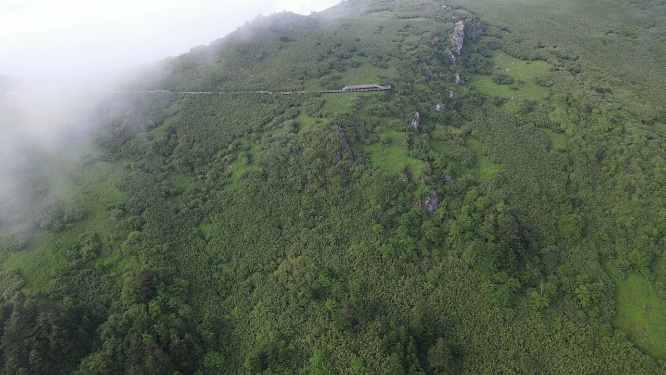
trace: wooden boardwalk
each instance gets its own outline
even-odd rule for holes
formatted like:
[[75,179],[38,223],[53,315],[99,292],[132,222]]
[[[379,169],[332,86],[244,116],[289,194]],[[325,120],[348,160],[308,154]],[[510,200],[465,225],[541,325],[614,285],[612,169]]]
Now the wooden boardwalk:
[[112,93],[164,93],[187,94],[224,94],[245,93],[250,92],[266,94],[274,94],[289,95],[296,94],[319,93],[343,93],[356,92],[379,91],[384,91],[391,90],[391,85],[381,85],[371,84],[367,85],[347,86],[341,89],[337,90],[304,91],[284,92],[258,91],[221,92],[177,92],[165,90],[135,91],[112,91]]

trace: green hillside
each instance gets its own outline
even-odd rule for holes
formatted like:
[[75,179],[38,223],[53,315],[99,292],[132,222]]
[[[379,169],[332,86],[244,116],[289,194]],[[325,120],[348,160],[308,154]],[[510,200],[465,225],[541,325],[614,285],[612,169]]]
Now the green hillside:
[[[91,124],[88,133],[62,133],[66,147],[50,152],[31,142],[21,142],[0,186],[0,374],[448,374],[517,373],[634,374],[666,372],[666,251],[665,72],[666,5],[661,2],[480,0],[416,2],[379,0],[348,0],[325,11],[303,16],[285,12],[257,18],[226,37],[164,61],[71,122]],[[0,129],[22,125],[10,99],[0,102]],[[315,93],[363,84],[391,85],[389,91]],[[452,37],[464,29],[460,54]],[[299,95],[257,93],[307,91]]]

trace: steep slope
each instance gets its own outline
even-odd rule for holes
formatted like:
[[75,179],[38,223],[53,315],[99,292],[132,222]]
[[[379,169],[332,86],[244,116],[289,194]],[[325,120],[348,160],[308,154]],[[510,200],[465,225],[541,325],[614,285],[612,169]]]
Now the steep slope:
[[[524,61],[496,16],[476,15],[441,2],[349,1],[308,17],[285,13],[259,18],[224,38],[163,62],[159,67],[99,104],[93,112],[95,145],[67,172],[75,183],[60,190],[50,174],[58,160],[33,156],[34,173],[16,174],[27,200],[10,208],[24,215],[2,215],[1,359],[5,373],[347,373],[663,373],[663,349],[616,330],[616,284],[642,273],[649,280],[644,288],[658,288],[663,276],[650,262],[660,262],[666,228],[662,223],[663,141],[656,103],[637,102],[652,111],[643,117],[618,105],[628,96],[597,90],[592,81],[545,55]],[[262,94],[255,91],[314,91],[363,84],[392,85],[390,91],[319,94]],[[635,348],[628,339],[636,341],[652,358]],[[649,325],[648,335],[660,333]]]

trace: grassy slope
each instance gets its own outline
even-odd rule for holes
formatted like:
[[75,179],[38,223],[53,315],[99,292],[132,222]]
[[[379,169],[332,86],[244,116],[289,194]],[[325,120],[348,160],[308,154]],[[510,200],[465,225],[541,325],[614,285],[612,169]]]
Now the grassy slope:
[[[495,1],[474,0],[459,3],[493,25],[512,32],[513,37],[539,49],[550,50],[578,61],[567,63],[588,68],[579,74],[589,84],[609,82],[616,97],[620,98],[625,106],[636,113],[649,112],[635,96],[658,107],[666,106],[666,40],[663,33],[666,28],[665,7],[657,2],[636,2],[632,5],[627,3],[601,0],[586,2],[563,0],[554,1],[506,0]],[[653,285],[640,274],[632,273],[624,280],[614,279],[617,288],[615,325],[627,333],[632,341],[647,353],[661,359],[666,358],[666,317],[663,313],[666,304],[656,298]],[[470,81],[484,93],[506,98],[507,110],[515,113],[520,95],[539,99],[548,94],[548,90],[534,84],[534,77],[544,78],[550,66],[542,61],[521,61],[501,52],[494,55],[495,68],[500,72],[508,68],[516,81],[522,76],[527,84],[514,91],[508,86],[495,85],[489,76],[474,75]],[[564,134],[543,130],[556,148],[565,148],[567,140]],[[551,58],[550,63],[559,64],[568,59]],[[653,126],[660,132],[664,125],[658,123]]]
[[[127,195],[115,186],[128,172],[123,163],[117,162],[99,162],[86,166],[82,160],[77,160],[71,163],[63,163],[62,159],[68,159],[75,155],[88,152],[99,153],[99,150],[92,151],[88,142],[73,141],[55,155],[40,159],[42,177],[49,181],[49,189],[42,201],[46,204],[62,203],[66,205],[79,207],[87,212],[84,222],[67,224],[64,232],[58,233],[40,231],[32,238],[30,250],[7,254],[3,253],[4,257],[0,266],[1,270],[18,269],[26,281],[26,290],[38,290],[50,280],[67,274],[69,261],[66,257],[68,251],[76,242],[80,233],[95,232],[99,235],[104,248],[118,246],[123,239],[123,231],[118,229],[117,221],[111,218],[110,211],[105,207],[126,201]],[[101,250],[99,262],[113,267],[111,271],[121,268],[122,264],[117,265],[104,261],[107,257],[115,255],[114,262],[118,254]]]
[[656,295],[653,283],[637,272],[631,270],[625,280],[615,280],[617,285],[617,294],[616,298],[617,312],[615,319],[615,325],[627,334],[629,338],[641,349],[653,357],[661,359],[666,359],[666,314],[666,301],[659,299]]
[[507,110],[511,111],[515,109],[513,106],[520,105],[522,99],[533,99],[542,104],[544,99],[550,92],[547,88],[540,86],[535,83],[535,77],[546,78],[550,69],[552,66],[543,61],[525,61],[510,56],[502,52],[493,53],[494,72],[507,72],[514,80],[514,84],[510,85],[498,85],[492,81],[492,76],[478,74],[474,74],[471,78],[470,84],[476,86],[483,93],[489,95],[497,96],[505,99],[505,105],[508,106]]
[[[631,105],[633,95],[629,91],[658,106],[663,106],[666,99],[666,46],[664,34],[666,27],[666,8],[658,2],[642,1],[630,3],[611,0],[599,0],[582,2],[571,0],[506,0],[492,1],[482,0],[460,1],[455,0],[450,3],[460,5],[482,17],[486,22],[513,32],[513,37],[539,49],[552,51],[561,56],[580,60],[579,64],[593,67],[582,74],[592,83],[601,77],[614,79],[614,88],[626,95],[626,103]],[[552,62],[563,62],[563,58],[554,58]]]
[[[658,302],[652,294],[644,294],[647,289],[640,275],[630,274],[626,281],[619,282],[617,299],[618,309],[616,324],[627,332],[647,352],[657,357],[663,352],[663,317],[659,312],[663,302]],[[85,223],[75,225],[76,233],[95,231],[101,235],[103,244],[113,245],[124,238],[110,240],[110,233],[115,230],[106,207],[110,203],[121,202],[124,198],[113,182],[128,172],[122,163],[98,163],[81,170],[79,190],[72,190],[72,196],[83,197],[80,202],[90,214]],[[3,262],[3,268],[19,268],[25,273],[28,289],[37,289],[50,279],[65,272],[67,266],[63,253],[66,245],[75,241],[76,237],[64,238],[51,234],[41,234],[36,240],[33,250],[12,255]],[[550,65],[539,61],[528,63],[498,52],[494,57],[498,62],[497,67],[509,67],[517,81],[522,75],[526,82],[516,90],[505,87],[495,87],[489,76],[475,75],[470,81],[484,93],[502,97],[507,97],[520,95],[542,100],[548,90],[534,84],[533,77],[546,75]],[[405,133],[383,130],[391,140],[386,144],[378,143],[367,145],[357,142],[354,146],[367,152],[371,164],[387,172],[400,174],[406,166],[418,175],[425,166],[424,162],[409,157],[405,146]],[[395,68],[377,69],[364,62],[360,67],[342,72],[341,82],[345,84],[377,83],[396,74]],[[475,153],[473,172],[478,179],[486,180],[503,166],[494,163],[484,155],[484,145],[477,139],[467,135],[464,143]],[[476,291],[470,290],[462,294],[457,290],[445,289],[445,279],[440,282],[441,290],[433,292],[433,301],[444,301],[456,298],[456,303],[465,304],[468,297],[480,306],[487,306]],[[325,96],[324,110],[332,112],[346,112],[351,109],[354,97],[373,97],[376,93]],[[249,146],[249,164],[237,159],[230,164],[233,178],[237,182],[241,173],[248,168],[255,168],[254,157],[259,150],[257,146],[241,138],[240,143]],[[132,266],[129,261],[120,260],[118,252],[98,259],[97,264],[111,273]],[[401,275],[397,280],[379,281],[397,289],[404,286],[407,281],[428,287],[422,280]],[[173,173],[169,179],[174,186],[186,188],[194,181],[187,175]],[[201,222],[200,229],[206,238],[223,228],[222,224]],[[566,146],[566,135],[545,131],[555,148]],[[523,333],[536,327],[521,327],[523,319],[530,320],[532,316],[522,316],[511,325],[512,332]],[[450,152],[445,142],[433,141],[431,145],[434,151],[444,155]],[[552,356],[566,356],[566,338],[554,333],[562,348]],[[314,121],[302,112],[296,118],[300,129]],[[462,265],[455,262],[446,265],[448,277],[456,277],[455,269]],[[496,338],[495,347],[501,349],[503,344],[490,332],[478,332],[479,337]],[[398,298],[390,295],[391,287],[376,285],[377,290],[387,294],[387,298]],[[258,319],[263,314],[259,305],[248,319]],[[304,88],[309,89],[319,88],[317,81],[305,81]],[[552,10],[550,3],[536,2],[533,6],[540,6]],[[510,360],[515,354],[508,349],[501,353]],[[489,308],[487,315],[500,314],[498,308]],[[383,15],[373,14],[373,21],[386,19]],[[498,325],[503,324],[503,319],[495,317],[492,321]],[[456,319],[466,320],[462,313],[453,314]],[[403,302],[397,301],[398,305],[416,304],[416,301]],[[226,273],[229,266],[220,262],[220,267]],[[456,161],[447,160],[451,165],[460,168]],[[456,331],[461,341],[466,339],[465,335]],[[232,300],[226,302],[231,311],[234,304]],[[239,188],[243,185],[231,184],[227,188]],[[357,271],[361,277],[363,270],[361,266]],[[368,278],[367,283],[379,282]],[[256,132],[260,136],[270,132]],[[306,337],[304,345],[311,344]],[[512,106],[516,99],[506,104]],[[388,261],[381,265],[388,267]],[[446,320],[443,316],[436,319]]]
[[481,180],[488,180],[494,172],[501,170],[501,165],[492,162],[489,157],[484,154],[483,150],[483,146],[482,142],[470,136],[466,138],[466,143],[470,149],[474,152],[475,156],[475,160],[474,167],[473,171],[476,177]]

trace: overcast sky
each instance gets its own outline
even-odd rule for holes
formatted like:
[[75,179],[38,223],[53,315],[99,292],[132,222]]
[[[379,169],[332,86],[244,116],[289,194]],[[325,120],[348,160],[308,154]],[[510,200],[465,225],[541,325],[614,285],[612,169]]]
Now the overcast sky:
[[217,38],[221,38],[258,14],[267,15],[285,10],[301,14],[309,14],[313,11],[320,11],[337,4],[339,0],[153,0],[0,0],[0,75],[29,76],[55,76],[92,73],[132,66],[187,52],[193,46],[206,45]]

